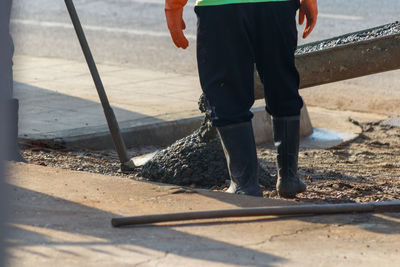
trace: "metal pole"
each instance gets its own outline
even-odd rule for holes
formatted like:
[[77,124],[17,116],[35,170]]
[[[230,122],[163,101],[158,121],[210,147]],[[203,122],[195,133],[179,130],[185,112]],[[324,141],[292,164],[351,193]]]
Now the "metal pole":
[[307,205],[282,206],[272,207],[262,207],[224,210],[201,211],[193,212],[187,212],[167,214],[161,214],[138,216],[113,218],[111,221],[112,226],[117,227],[121,226],[145,224],[163,222],[180,221],[204,219],[209,219],[233,217],[245,217],[266,216],[289,215],[316,215],[346,213],[387,212],[400,212],[400,201],[389,201],[385,202],[375,202],[360,204],[353,203],[347,204],[329,204]]
[[132,160],[129,158],[126,147],[124,142],[113,110],[110,105],[99,74],[91,52],[83,30],[77,13],[74,5],[72,0],[65,0],[66,5],[73,24],[82,49],[84,55],[98,93],[104,112],[108,125],[111,135],[121,163],[121,169],[124,171],[129,171],[134,170],[135,166]]

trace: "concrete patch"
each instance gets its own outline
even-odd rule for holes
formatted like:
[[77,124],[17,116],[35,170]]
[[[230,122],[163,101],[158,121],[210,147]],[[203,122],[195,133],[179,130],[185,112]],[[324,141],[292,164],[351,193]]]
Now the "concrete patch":
[[378,122],[387,119],[387,116],[378,114],[348,111],[331,110],[318,107],[308,107],[309,116],[313,124],[314,130],[313,134],[301,140],[300,146],[303,148],[327,148],[339,145],[353,140],[359,136],[362,132],[361,126],[355,124],[358,122]]
[[386,125],[399,128],[400,126],[400,117],[395,117],[384,121],[380,124],[385,125]]
[[[272,121],[271,116],[267,114],[264,107],[259,107],[251,109],[254,115],[254,117],[252,122],[254,131],[255,139],[257,145],[266,144],[273,144]],[[300,122],[300,134],[301,138],[307,137],[313,133],[312,123],[307,109],[306,105],[304,105],[301,111]]]

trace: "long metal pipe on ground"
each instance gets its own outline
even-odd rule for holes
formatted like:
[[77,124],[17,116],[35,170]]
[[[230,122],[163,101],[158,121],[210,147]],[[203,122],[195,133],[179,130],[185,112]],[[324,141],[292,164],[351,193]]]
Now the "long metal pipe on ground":
[[[378,27],[348,34],[330,39],[299,46],[297,50],[296,61],[296,65],[300,75],[300,89],[364,76],[387,71],[400,69],[400,39],[399,22]],[[264,88],[256,72],[255,73],[255,98],[260,99],[264,98]],[[368,38],[368,34],[379,36]],[[358,39],[360,41],[347,41]],[[396,30],[390,30],[391,27]]]
[[359,213],[374,212],[378,213],[387,212],[400,212],[400,201],[388,201],[386,202],[375,202],[360,204],[355,203],[343,204],[329,204],[307,205],[282,206],[272,207],[262,207],[237,209],[217,210],[188,212],[165,214],[161,214],[113,218],[111,221],[112,226],[117,227],[131,225],[137,225],[164,222],[181,221],[205,219],[236,217],[276,216],[291,215],[319,215],[328,214],[351,213]]

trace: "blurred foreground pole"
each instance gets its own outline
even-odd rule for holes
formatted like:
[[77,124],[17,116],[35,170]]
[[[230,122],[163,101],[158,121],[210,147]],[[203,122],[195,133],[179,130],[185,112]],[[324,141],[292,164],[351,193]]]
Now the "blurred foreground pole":
[[0,266],[5,266],[5,233],[7,232],[5,228],[6,224],[8,209],[7,210],[8,196],[5,185],[4,175],[6,152],[5,150],[8,138],[8,122],[7,120],[9,117],[6,103],[11,95],[12,89],[12,68],[11,63],[13,50],[12,47],[12,43],[9,32],[9,24],[12,0],[1,0],[0,3]]

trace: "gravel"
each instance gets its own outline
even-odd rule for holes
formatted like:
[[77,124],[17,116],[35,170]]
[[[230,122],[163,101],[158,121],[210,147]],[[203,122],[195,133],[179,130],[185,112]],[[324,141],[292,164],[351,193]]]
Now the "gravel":
[[[320,149],[302,150],[299,155],[299,174],[308,185],[307,191],[298,195],[297,199],[305,202],[322,203],[327,202],[331,203],[350,202],[362,202],[400,200],[400,166],[399,162],[400,148],[400,128],[381,124],[378,122],[361,124],[363,131],[360,137],[350,143],[342,145],[329,149]],[[275,156],[275,151],[266,147],[264,148],[259,148],[259,156],[262,160],[262,165],[274,176],[275,170],[271,162]],[[275,198],[275,192],[266,192],[266,196]]]
[[[299,160],[299,175],[308,185],[307,191],[298,195],[295,200],[305,202],[320,203],[366,202],[375,201],[400,200],[400,165],[399,161],[400,149],[400,128],[374,122],[362,124],[363,132],[359,138],[350,143],[328,149],[309,149],[300,151]],[[22,154],[31,164],[35,164],[73,170],[104,174],[139,180],[149,180],[141,175],[142,170],[138,169],[135,173],[125,174],[118,171],[119,167],[118,156],[112,151],[68,151],[56,150],[33,145],[21,147]],[[258,155],[260,164],[271,181],[276,177],[276,173],[274,160],[276,155],[275,149],[269,146],[258,146]],[[194,187],[204,187],[216,190],[225,190],[224,179],[218,179],[218,175],[211,173],[206,183],[199,183],[189,184]],[[147,147],[128,151],[132,156],[143,154],[156,150],[156,147]],[[272,186],[264,190],[264,197],[279,198]],[[221,154],[214,156],[222,158]]]
[[[199,130],[188,136],[177,141],[172,145],[156,154],[154,158],[144,165],[141,172],[142,176],[153,181],[178,185],[207,188],[222,188],[228,184],[229,178],[226,162],[223,150],[220,142],[216,135],[214,128],[210,127],[208,122],[206,121]],[[266,171],[259,167],[259,176],[260,184],[266,188],[272,189],[277,180],[272,177]]]
[[[153,181],[185,186],[209,188],[222,188],[228,185],[230,180],[223,150],[215,128],[212,126],[209,112],[210,108],[207,108],[208,103],[204,95],[200,96],[198,104],[200,111],[205,114],[204,120],[200,128],[190,135],[177,141],[173,144],[165,149],[159,152],[148,162],[143,167],[140,175]],[[259,166],[258,173],[260,184],[266,188],[270,189],[274,188],[276,180]]]

